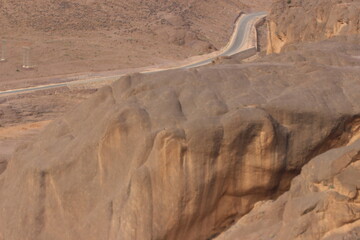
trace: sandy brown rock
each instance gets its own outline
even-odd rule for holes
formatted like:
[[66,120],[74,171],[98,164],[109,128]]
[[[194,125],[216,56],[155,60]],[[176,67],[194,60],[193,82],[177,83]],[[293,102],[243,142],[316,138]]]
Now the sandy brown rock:
[[[101,90],[74,110],[52,123],[36,140],[21,147],[10,161],[0,166],[0,239],[85,239],[138,240],[149,239],[212,239],[242,218],[219,238],[232,239],[335,239],[358,236],[359,203],[358,194],[359,158],[360,84],[360,61],[359,36],[337,38],[315,44],[304,43],[285,47],[283,54],[267,56],[256,62],[239,64],[236,58],[222,60],[226,63],[193,70],[180,70],[144,75],[135,74],[124,78],[112,85]],[[175,38],[168,37],[167,41],[183,45],[182,39],[194,39],[183,29],[178,29]],[[162,16],[165,24],[182,24],[183,19],[173,16]],[[293,182],[290,191],[282,195],[288,189],[291,179],[312,159]],[[279,200],[271,202],[258,202],[280,196]],[[246,215],[255,206],[255,210]]]
[[[97,94],[63,117],[49,125],[37,140],[18,150],[0,177],[0,231],[5,239],[123,239],[206,239],[216,236],[252,209],[256,202],[277,196],[286,190],[290,180],[310,159],[332,148],[343,146],[351,142],[358,127],[360,108],[358,100],[360,96],[358,46],[355,39],[339,39],[318,44],[319,54],[302,53],[301,46],[280,56],[269,56],[258,62],[239,65],[231,63],[190,70],[181,70],[142,75],[136,74],[122,79],[111,86],[103,88]],[[351,195],[355,186],[345,184],[347,179],[340,177],[337,184]],[[336,62],[329,61],[330,48]],[[338,50],[330,46],[338,45]]]
[[[354,240],[360,238],[360,198],[359,194],[360,180],[360,139],[346,146],[331,150],[311,160],[302,170],[301,174],[293,180],[290,191],[283,195],[275,201],[271,201],[259,203],[255,208],[232,227],[215,240],[235,240],[247,239],[252,240],[273,239],[290,240],[305,239],[338,240],[343,239]],[[356,126],[360,127],[360,121]]]
[[269,38],[268,53],[278,53],[287,44],[308,41],[317,41],[341,35],[357,34],[360,33],[360,2],[357,0],[346,0],[342,1],[332,0],[278,0],[273,4],[271,12],[268,18],[269,33],[268,38]]

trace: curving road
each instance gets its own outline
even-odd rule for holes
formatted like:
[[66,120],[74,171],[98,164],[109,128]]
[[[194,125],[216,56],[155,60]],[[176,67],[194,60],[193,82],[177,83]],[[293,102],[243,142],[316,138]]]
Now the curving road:
[[[251,38],[250,33],[251,35],[251,30],[254,26],[256,20],[260,19],[266,16],[266,12],[258,12],[256,13],[248,14],[241,17],[237,23],[232,37],[228,46],[224,49],[222,53],[216,56],[215,58],[221,56],[231,56],[241,52],[247,50],[246,45],[247,41]],[[206,65],[212,63],[214,58],[209,59],[198,62],[182,67],[187,69],[201,66]]]
[[[251,42],[254,36],[251,36],[252,30],[257,20],[263,18],[267,15],[266,12],[259,12],[255,13],[243,15],[239,18],[237,22],[232,36],[230,41],[226,47],[216,55],[208,58],[208,59],[198,61],[188,64],[170,68],[163,68],[148,70],[139,73],[145,74],[158,72],[175,69],[187,69],[194,68],[206,65],[211,63],[216,58],[220,56],[231,56],[246,50],[250,48],[246,46],[250,40]],[[122,75],[117,75],[101,77],[97,77],[88,79],[58,83],[51,84],[25,88],[8,90],[4,91],[0,91],[0,95],[10,95],[24,93],[41,90],[63,87],[71,85],[87,84],[96,82],[105,81],[114,81],[127,74],[120,74]]]

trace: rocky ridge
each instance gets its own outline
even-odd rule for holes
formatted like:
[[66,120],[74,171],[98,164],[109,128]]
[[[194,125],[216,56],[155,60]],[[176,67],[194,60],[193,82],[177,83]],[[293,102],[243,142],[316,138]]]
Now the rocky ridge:
[[[72,111],[49,126],[35,142],[19,149],[0,177],[1,214],[0,221],[0,231],[5,239],[101,239],[209,239],[219,234],[252,209],[256,202],[276,197],[288,189],[290,181],[310,159],[330,149],[349,144],[358,131],[359,115],[359,79],[358,38],[333,40],[315,47],[323,54],[301,54],[301,50],[288,52],[281,56],[269,56],[256,63],[219,65],[186,71],[181,70],[145,75],[136,75],[129,76],[104,89]],[[335,57],[329,58],[329,51]]]
[[360,140],[354,141],[360,138],[359,134],[360,120],[356,129],[358,136],[346,146],[331,150],[315,158],[303,168],[301,174],[294,179],[291,186],[290,191],[284,194],[275,201],[267,201],[257,203],[254,209],[223,234],[215,240],[250,239],[263,240],[267,239],[296,240],[304,239],[313,240],[338,240],[342,239],[355,240],[360,238],[360,197],[359,193],[360,185]]
[[273,5],[268,21],[269,26],[268,49],[268,53],[278,53],[285,45],[293,43],[324,40],[335,36],[356,34],[360,34],[360,2],[357,0],[344,0],[340,1],[334,0],[316,0],[312,1],[306,0],[278,0]]
[[0,175],[0,239],[108,239],[112,240],[155,239],[227,239],[333,239],[339,237],[357,237],[359,214],[358,192],[360,119],[360,60],[359,35],[337,37],[317,43],[298,43],[284,48],[281,54],[268,55],[253,62],[239,64],[235,56],[222,64],[187,70],[178,70],[144,75],[136,74],[125,77],[110,86],[104,88],[70,112],[48,126],[34,142],[21,146]]

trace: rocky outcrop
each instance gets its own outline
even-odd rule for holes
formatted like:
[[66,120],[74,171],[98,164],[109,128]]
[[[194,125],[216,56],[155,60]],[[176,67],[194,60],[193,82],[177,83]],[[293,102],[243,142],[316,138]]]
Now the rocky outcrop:
[[[258,203],[252,211],[232,227],[215,240],[230,240],[234,239],[260,240],[264,239],[283,240],[296,240],[300,239],[315,240],[321,240],[360,239],[360,197],[359,193],[360,185],[360,140],[358,140],[341,148],[333,149],[315,158],[303,168],[301,174],[293,180],[290,191],[283,195],[275,201],[267,201]],[[360,121],[356,124],[358,133],[360,133]]]
[[[201,69],[168,71],[160,73],[128,76],[101,90],[94,96],[49,126],[36,141],[20,148],[0,176],[0,231],[4,239],[78,239],[118,239],[127,240],[140,239],[209,239],[219,234],[251,210],[256,202],[276,197],[288,189],[290,181],[310,159],[330,149],[350,144],[358,130],[360,115],[360,91],[359,80],[358,38],[346,40],[330,41],[314,46],[319,53],[303,52],[302,47],[278,56],[269,56],[256,63],[215,65]],[[348,188],[353,192],[354,186]]]
[[334,0],[278,0],[273,5],[272,10],[268,19],[268,53],[278,53],[287,44],[308,41],[315,41],[322,40],[336,36],[343,35],[356,34],[360,33],[360,2],[351,0],[338,1]]

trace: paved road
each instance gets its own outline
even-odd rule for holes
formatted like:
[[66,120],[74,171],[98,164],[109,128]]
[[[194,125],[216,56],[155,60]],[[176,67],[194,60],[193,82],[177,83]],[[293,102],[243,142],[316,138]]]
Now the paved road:
[[[251,30],[252,24],[254,24],[254,20],[266,16],[266,12],[256,12],[258,13],[249,14],[242,17],[238,23],[235,30],[233,34],[234,36],[232,39],[233,41],[228,47],[225,51],[217,56],[215,57],[224,56],[231,56],[245,50],[244,47],[249,37]],[[212,63],[212,62],[214,58],[213,58],[205,60],[182,67],[187,69],[201,66],[206,65]]]
[[[213,59],[220,56],[231,56],[240,52],[247,50],[245,46],[250,36],[253,25],[255,22],[255,20],[266,16],[266,12],[259,12],[255,13],[244,15],[240,18],[236,25],[231,41],[225,49],[216,56],[205,60],[203,60],[186,65],[182,65],[178,67],[169,68],[172,69],[188,69],[197,67],[205,65],[212,63]],[[25,88],[2,91],[0,91],[0,95],[10,95],[24,93],[33,91],[44,90],[48,89],[68,86],[70,85],[87,84],[95,82],[116,80],[125,75],[126,74],[121,74],[123,75],[118,75],[102,77],[96,77],[94,78],[67,82],[51,84]],[[168,69],[157,69],[141,72],[145,74],[170,70]]]

